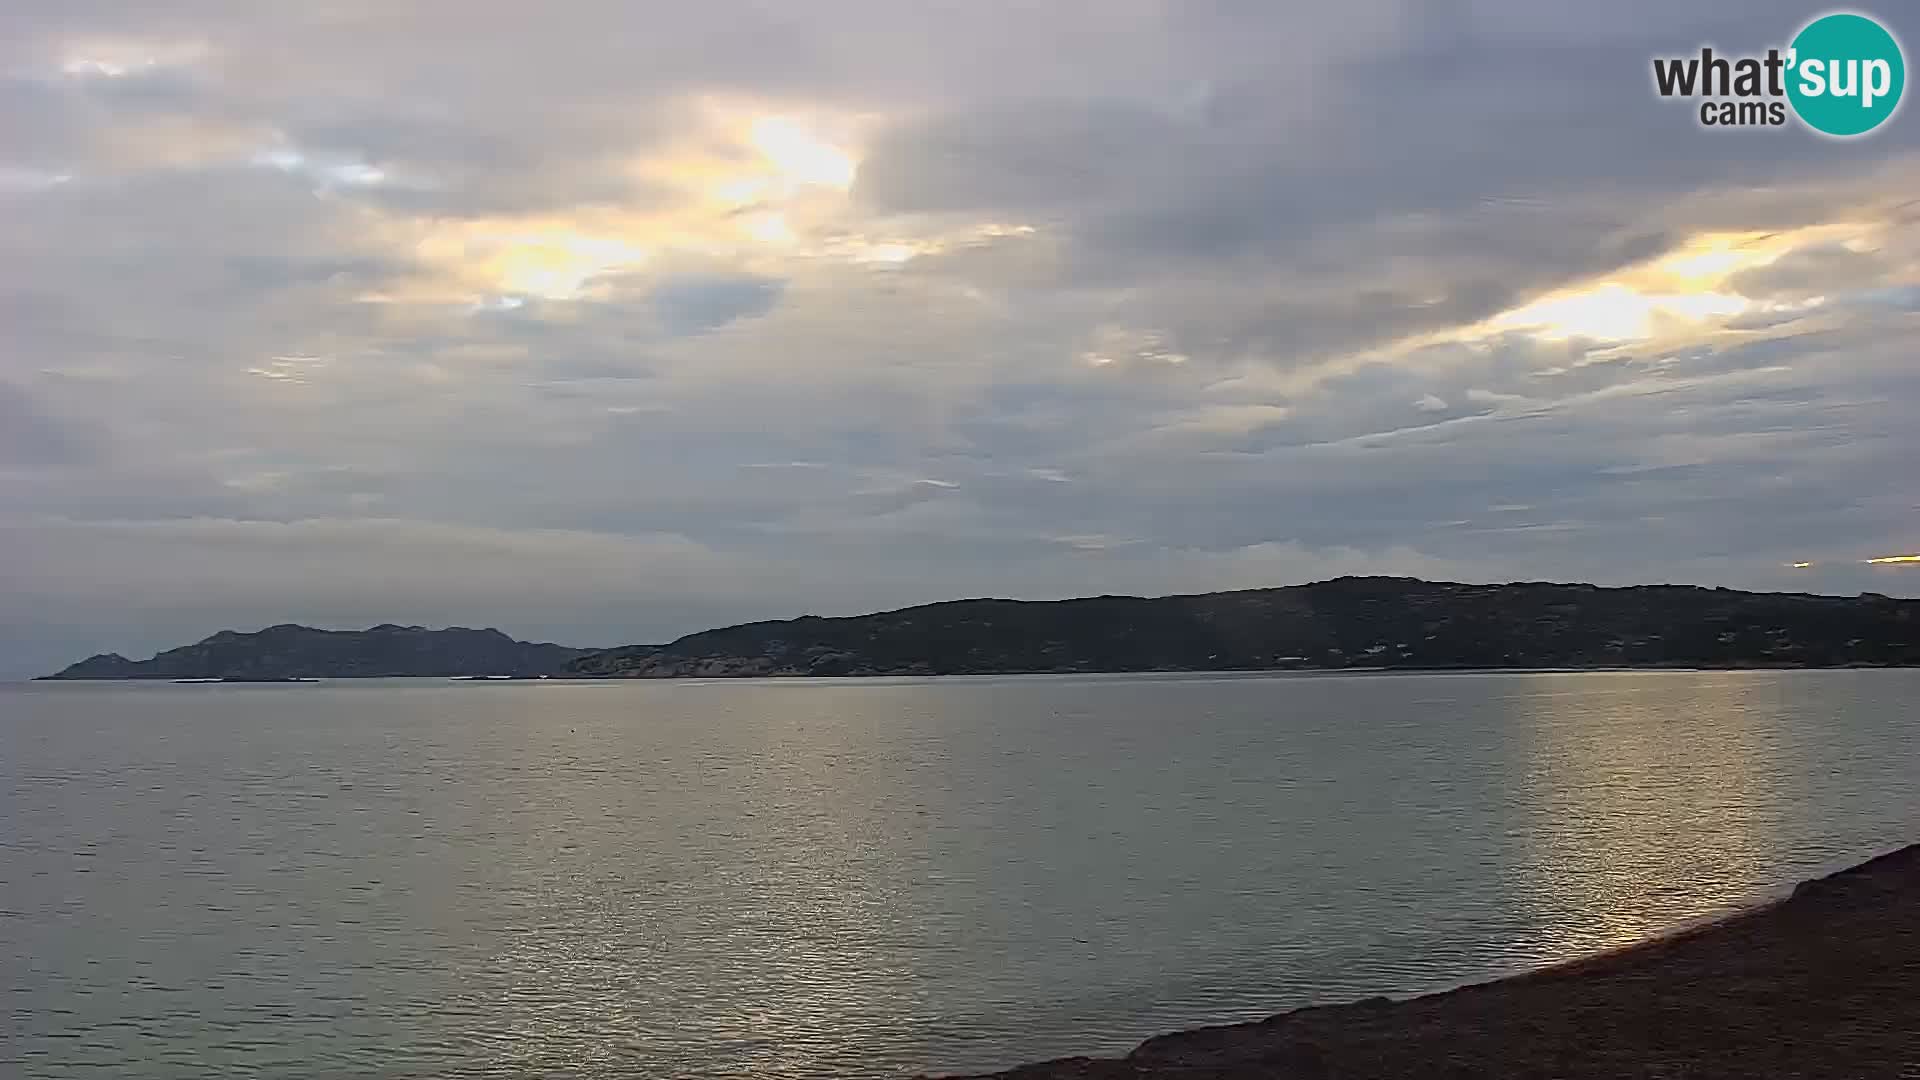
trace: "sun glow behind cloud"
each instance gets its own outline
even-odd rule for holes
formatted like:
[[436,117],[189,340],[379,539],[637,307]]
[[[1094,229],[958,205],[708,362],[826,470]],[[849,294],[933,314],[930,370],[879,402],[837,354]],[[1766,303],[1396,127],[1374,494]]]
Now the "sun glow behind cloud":
[[762,116],[752,121],[749,127],[750,142],[783,179],[793,185],[820,185],[844,190],[852,185],[857,167],[853,157],[846,151],[815,135],[793,119],[781,116]]
[[[1288,371],[1242,378],[1243,385],[1259,384],[1272,393],[1305,393],[1335,377],[1372,366],[1414,364],[1427,349],[1435,356],[1480,355],[1503,339],[1516,337],[1583,350],[1592,361],[1697,347],[1732,347],[1832,310],[1843,315],[1838,303],[1852,286],[1836,285],[1835,293],[1813,293],[1798,284],[1783,292],[1765,280],[1745,277],[1790,256],[1824,258],[1839,250],[1858,255],[1899,249],[1898,221],[1882,212],[1864,215],[1856,212],[1831,223],[1765,232],[1701,231],[1661,255],[1540,294],[1487,318],[1392,339],[1376,347],[1329,357]],[[1082,356],[1086,364],[1111,365],[1111,355],[1098,351]]]
[[668,193],[643,204],[592,207],[563,215],[422,220],[387,218],[432,273],[408,291],[363,296],[370,301],[428,300],[488,310],[487,297],[510,295],[569,301],[594,294],[597,280],[683,259],[724,261],[748,272],[778,274],[788,259],[818,259],[882,269],[952,247],[1032,236],[1034,227],[1017,223],[879,222],[864,219],[848,196],[858,170],[858,137],[863,118],[792,107],[715,100],[701,100],[689,109],[698,120],[683,137],[638,154],[626,167],[644,190]]
[[1745,298],[1721,292],[1677,293],[1647,293],[1622,283],[1608,282],[1587,289],[1548,297],[1500,315],[1486,325],[1493,331],[1525,331],[1544,341],[1563,341],[1580,338],[1609,343],[1652,338],[1661,319],[1699,323],[1712,318],[1738,315],[1747,305]]
[[[631,273],[676,257],[726,260],[756,273],[775,270],[769,263],[812,254],[861,261],[868,245],[849,245],[843,220],[849,212],[847,193],[858,167],[855,152],[839,140],[854,124],[846,118],[711,100],[694,103],[689,133],[636,154],[626,167],[647,198],[537,215],[417,219],[394,213],[380,213],[377,225],[414,252],[427,273],[407,286],[362,296],[365,301],[459,303],[473,310],[498,310],[488,299],[507,295],[570,301],[594,294],[596,281],[614,273]],[[314,165],[283,147],[257,162],[287,171],[310,171]],[[359,173],[336,176],[337,167],[326,176],[337,185],[374,182]],[[881,261],[898,259],[897,249],[877,244]]]
[[1650,261],[1549,294],[1502,313],[1465,332],[1471,338],[1518,332],[1549,342],[1585,339],[1605,346],[1658,339],[1681,339],[1720,328],[1729,320],[1755,309],[1755,302],[1732,287],[1736,275],[1770,265],[1789,252],[1821,243],[1867,244],[1875,226],[1842,223],[1771,233],[1702,233],[1677,249]]
[[508,293],[560,299],[576,296],[589,279],[612,270],[644,262],[649,250],[621,237],[580,232],[565,225],[543,230],[508,235],[482,241],[495,252],[489,262],[502,289]]

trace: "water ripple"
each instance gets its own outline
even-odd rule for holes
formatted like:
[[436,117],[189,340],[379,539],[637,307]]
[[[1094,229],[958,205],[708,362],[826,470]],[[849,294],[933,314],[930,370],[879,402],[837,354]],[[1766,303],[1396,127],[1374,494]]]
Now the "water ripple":
[[1909,838],[1916,820],[1918,672],[1393,677],[1001,679],[486,687],[417,683],[272,687],[0,687],[0,984],[0,1075],[71,1077],[879,1077],[1123,1049],[1154,1032],[1356,996],[1436,990],[1604,949],[1736,906]]

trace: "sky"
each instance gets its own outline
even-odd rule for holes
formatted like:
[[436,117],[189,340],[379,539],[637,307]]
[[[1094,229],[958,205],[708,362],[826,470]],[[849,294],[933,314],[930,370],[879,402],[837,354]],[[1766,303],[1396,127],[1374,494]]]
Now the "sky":
[[[1781,45],[1819,10],[1805,5],[1505,0],[1105,0],[1101,3],[816,1],[806,4],[334,0],[328,4],[8,0],[0,35],[0,678],[38,674],[97,651],[143,656],[229,627],[457,623],[583,646],[646,642],[747,619],[844,614],[966,596],[1045,598],[1276,586],[1363,572],[1481,581],[1677,582],[1772,590],[1920,595],[1920,564],[1864,561],[1919,551],[1920,121],[1909,106],[1871,136],[1839,142],[1799,129],[1709,131],[1651,89],[1650,57]],[[1920,24],[1891,4],[1882,19],[1911,43]]]

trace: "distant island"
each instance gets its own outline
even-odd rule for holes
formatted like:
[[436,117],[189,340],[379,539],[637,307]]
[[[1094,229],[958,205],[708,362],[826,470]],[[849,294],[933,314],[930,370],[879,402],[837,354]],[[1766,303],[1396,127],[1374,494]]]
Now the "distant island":
[[558,645],[517,641],[496,629],[449,628],[440,630],[385,624],[358,631],[325,630],[286,623],[251,633],[221,631],[196,643],[163,652],[139,662],[114,653],[92,656],[43,679],[59,680],[138,679],[245,682],[279,682],[310,678],[442,676],[549,675],[561,672],[568,662],[591,651]]
[[1389,577],[1348,577],[1300,586],[1153,598],[1110,596],[1059,601],[962,600],[847,618],[808,617],[704,631],[661,646],[631,646],[583,655],[566,666],[568,675],[625,678],[914,675],[1239,670],[1662,667],[1811,667],[1920,665],[1920,602],[1867,594],[1848,598],[1661,585],[1621,588],[1539,583],[1474,585]]
[[758,622],[694,633],[666,644],[594,650],[516,641],[497,630],[384,625],[360,631],[329,631],[288,624],[250,633],[225,632],[140,662],[109,653],[80,661],[50,679],[265,679],[303,677],[491,676],[609,678],[922,675],[1182,671],[1534,669],[1573,668],[1920,666],[1920,600],[1762,593],[1668,585],[1619,588],[1545,583],[1474,585],[1392,577],[1349,577],[1298,586],[1151,598],[1112,596],[1056,601],[958,600],[859,616]]

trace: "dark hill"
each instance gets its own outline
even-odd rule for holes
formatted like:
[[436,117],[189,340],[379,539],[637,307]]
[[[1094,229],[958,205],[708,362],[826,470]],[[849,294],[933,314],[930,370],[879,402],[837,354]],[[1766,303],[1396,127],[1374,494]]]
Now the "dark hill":
[[1151,598],[1112,596],[1060,601],[963,600],[846,618],[807,617],[703,631],[662,646],[634,646],[582,656],[567,666],[570,675],[622,677],[930,674],[1318,668],[1460,668],[1920,665],[1920,602],[1867,594],[1848,598],[1667,586],[1620,588],[1538,583],[1473,585],[1371,576],[1282,588]]
[[163,652],[146,661],[133,661],[116,654],[99,654],[44,679],[102,679],[368,677],[555,674],[588,650],[543,643],[520,642],[495,629],[451,628],[440,630],[386,624],[359,631],[332,631],[284,623],[249,634],[223,630],[197,643]]

